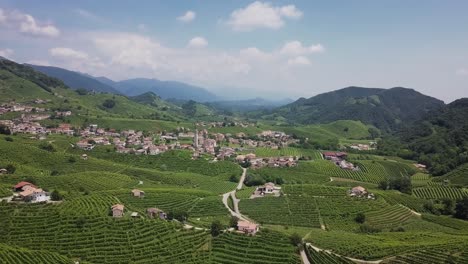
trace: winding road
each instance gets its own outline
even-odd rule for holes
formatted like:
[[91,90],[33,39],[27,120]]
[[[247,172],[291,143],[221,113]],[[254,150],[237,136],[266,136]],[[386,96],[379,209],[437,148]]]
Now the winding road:
[[[236,217],[240,220],[247,221],[251,221],[249,218],[241,214],[239,210],[238,205],[240,200],[236,198],[236,191],[242,189],[243,183],[245,179],[247,171],[247,168],[242,168],[243,172],[240,179],[237,188],[232,191],[228,192],[224,194],[222,200],[225,207],[227,208],[231,215]],[[229,197],[231,197],[233,201],[234,210],[230,209],[228,201]]]

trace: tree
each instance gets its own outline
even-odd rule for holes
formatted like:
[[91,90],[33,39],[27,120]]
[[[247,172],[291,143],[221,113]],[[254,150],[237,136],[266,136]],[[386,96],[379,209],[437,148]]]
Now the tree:
[[301,244],[302,242],[302,238],[299,234],[295,233],[290,236],[290,241],[292,245],[297,246]]
[[220,221],[218,220],[216,220],[212,222],[210,230],[212,236],[215,237],[219,235],[222,231],[223,226],[222,225]]
[[237,217],[233,216],[231,216],[230,221],[230,227],[235,227],[233,228],[237,227],[238,223],[238,219],[239,220]]
[[80,88],[76,90],[76,93],[79,95],[87,95],[88,93],[88,91],[87,90],[83,88]]
[[358,223],[362,224],[363,223],[365,222],[366,218],[365,214],[361,212],[357,214],[354,220]]
[[457,201],[455,208],[455,212],[454,216],[457,218],[461,219],[468,220],[468,197],[466,197],[461,200]]
[[43,142],[39,145],[39,149],[40,148],[47,151],[51,152],[55,152],[55,149],[53,145],[45,142]]
[[114,107],[116,103],[114,100],[110,99],[106,99],[103,103],[102,105],[106,108],[110,109]]
[[8,126],[1,124],[0,125],[0,134],[10,135],[11,133],[11,132]]
[[12,174],[16,171],[16,167],[12,164],[8,164],[5,169],[6,169],[8,174]]
[[56,190],[54,190],[51,194],[51,200],[54,201],[59,201],[63,199],[60,193]]
[[68,159],[69,162],[71,163],[75,163],[76,162],[76,158],[74,156],[70,156]]

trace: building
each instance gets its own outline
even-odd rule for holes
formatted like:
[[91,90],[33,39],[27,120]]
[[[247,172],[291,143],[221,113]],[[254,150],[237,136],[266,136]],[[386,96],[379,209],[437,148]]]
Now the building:
[[367,194],[367,192],[365,188],[361,186],[355,186],[357,187],[353,187],[350,191],[350,195],[353,196],[363,196],[363,195]]
[[158,217],[163,220],[167,219],[167,214],[163,211],[157,208],[148,208],[147,211],[148,217],[153,218]]
[[50,195],[42,189],[33,187],[29,185],[28,185],[24,187],[23,186],[23,191],[19,193],[19,195],[23,201],[28,202],[46,202],[50,200]]
[[145,194],[145,192],[141,190],[137,189],[133,189],[131,192],[134,197],[144,198]]
[[250,221],[239,221],[237,225],[237,227],[238,231],[243,232],[246,234],[254,235],[258,232],[259,228],[257,224],[249,222]]
[[112,215],[114,218],[118,218],[123,217],[124,213],[124,205],[120,204],[116,204],[111,207],[112,213]]
[[22,181],[20,182],[13,187],[13,191],[16,192],[20,192],[24,190],[28,186],[32,187],[37,188],[34,184],[24,181]]

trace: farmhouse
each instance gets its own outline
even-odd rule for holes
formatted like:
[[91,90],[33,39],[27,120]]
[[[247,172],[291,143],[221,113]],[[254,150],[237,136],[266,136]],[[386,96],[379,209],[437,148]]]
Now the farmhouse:
[[23,201],[28,202],[45,202],[50,200],[50,196],[49,193],[48,193],[43,190],[39,188],[32,187],[28,185],[23,188],[23,191],[19,193],[19,195]]
[[133,189],[131,192],[134,197],[144,198],[145,194],[145,192],[141,190],[137,189]]
[[265,185],[257,187],[253,194],[252,194],[251,198],[255,198],[262,197],[268,194],[276,196],[279,196],[280,194],[281,187],[275,186],[275,184],[271,182],[269,182],[265,184]]
[[112,216],[115,218],[118,218],[123,217],[124,211],[124,205],[120,204],[116,204],[111,207],[112,212]]
[[249,222],[250,221],[239,221],[237,225],[238,231],[243,232],[246,234],[248,234],[255,235],[257,231],[258,233],[259,228],[257,224]]
[[8,172],[7,169],[3,168],[0,168],[0,175],[5,174],[9,173]]
[[163,211],[157,208],[148,208],[147,211],[148,217],[153,218],[158,217],[163,220],[165,220],[167,218],[167,214]]
[[138,212],[132,212],[131,215],[132,218],[139,218],[139,216]]
[[83,160],[87,160],[88,159],[88,155],[86,154],[82,154],[81,157]]
[[37,188],[34,184],[24,181],[22,181],[20,182],[13,187],[13,191],[16,192],[20,192],[24,190],[28,186],[32,187]]

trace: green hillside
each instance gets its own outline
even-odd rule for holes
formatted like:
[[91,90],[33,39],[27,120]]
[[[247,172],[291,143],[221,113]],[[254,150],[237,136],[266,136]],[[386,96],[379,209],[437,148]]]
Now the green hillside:
[[370,124],[382,130],[393,130],[398,127],[403,122],[413,121],[417,120],[429,111],[439,109],[444,106],[444,102],[419,93],[411,89],[401,88],[384,89],[353,87],[349,87],[343,89],[315,96],[308,99],[302,98],[291,104],[281,107],[270,112],[264,112],[262,117],[267,119],[278,120],[282,118],[289,123],[309,124],[314,123],[326,123],[338,120],[359,120],[366,124]]

